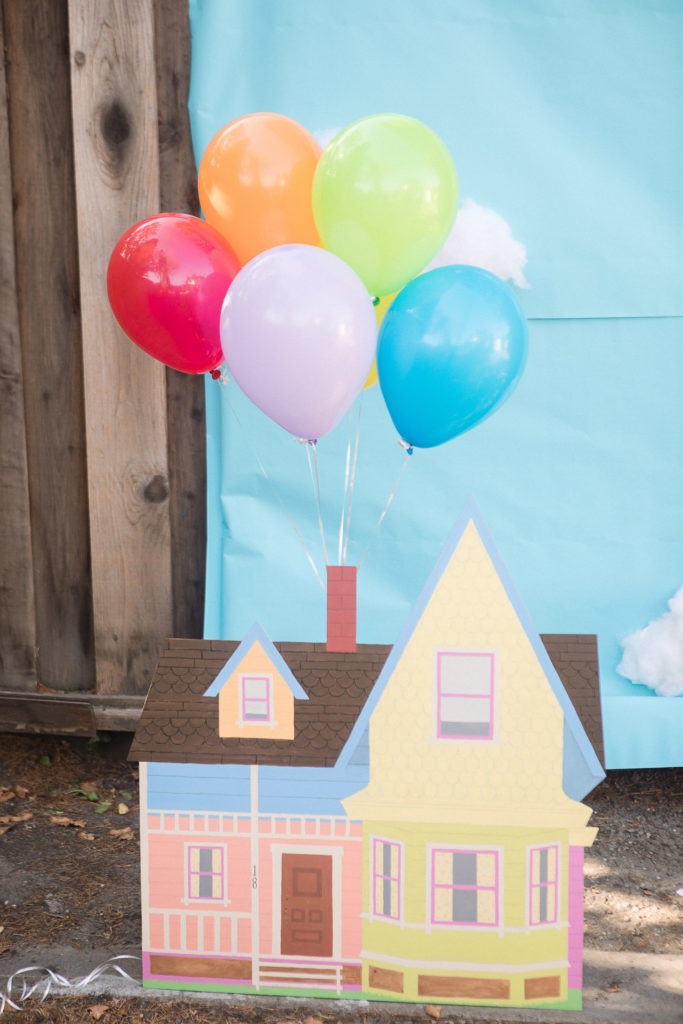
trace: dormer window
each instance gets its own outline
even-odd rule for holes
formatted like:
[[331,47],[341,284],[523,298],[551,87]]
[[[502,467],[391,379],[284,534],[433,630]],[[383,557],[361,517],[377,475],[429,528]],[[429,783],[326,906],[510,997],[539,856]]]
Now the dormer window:
[[440,650],[436,652],[435,677],[435,736],[440,740],[486,741],[495,739],[496,709],[496,658],[494,652],[478,651]]
[[240,690],[241,696],[240,703],[242,723],[247,724],[268,724],[273,723],[272,677],[265,675],[241,675],[240,680]]
[[293,740],[295,735],[294,714],[295,701],[307,701],[308,697],[283,657],[259,625],[255,624],[224,665],[204,694],[208,698],[218,698],[218,734],[222,739],[245,738],[252,740]]

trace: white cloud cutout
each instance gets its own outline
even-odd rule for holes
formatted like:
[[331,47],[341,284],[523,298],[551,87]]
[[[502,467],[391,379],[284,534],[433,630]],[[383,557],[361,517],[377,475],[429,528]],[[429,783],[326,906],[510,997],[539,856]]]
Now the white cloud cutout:
[[442,248],[425,270],[451,264],[464,264],[478,266],[495,274],[503,280],[522,288],[530,288],[523,272],[527,259],[525,244],[514,239],[509,224],[493,209],[481,206],[471,199],[465,199],[461,206],[450,234]]
[[643,628],[629,635],[621,642],[623,650],[622,660],[617,667],[617,672],[635,684],[644,684],[661,696],[671,697],[683,695],[683,585],[668,602],[669,610]]

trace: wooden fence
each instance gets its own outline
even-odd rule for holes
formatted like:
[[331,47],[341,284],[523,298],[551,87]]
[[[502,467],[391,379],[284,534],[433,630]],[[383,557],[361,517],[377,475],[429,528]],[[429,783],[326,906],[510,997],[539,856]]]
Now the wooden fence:
[[168,636],[200,636],[203,611],[206,491],[203,380],[168,370],[138,349],[117,327],[106,298],[106,269],[112,248],[125,229],[146,216],[169,210],[198,213],[196,182],[186,107],[190,57],[187,0],[0,0],[3,59],[0,107],[0,690],[24,695],[49,691],[88,691],[94,694],[145,694],[161,643]]

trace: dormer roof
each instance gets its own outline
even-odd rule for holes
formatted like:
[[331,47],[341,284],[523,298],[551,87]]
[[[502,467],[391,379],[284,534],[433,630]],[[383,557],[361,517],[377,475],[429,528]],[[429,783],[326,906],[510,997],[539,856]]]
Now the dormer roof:
[[211,684],[204,693],[204,697],[214,697],[218,695],[229,678],[238,671],[243,660],[256,644],[260,645],[272,665],[289,688],[295,699],[308,700],[308,696],[293,674],[290,668],[282,656],[259,623],[255,623],[235,650]]

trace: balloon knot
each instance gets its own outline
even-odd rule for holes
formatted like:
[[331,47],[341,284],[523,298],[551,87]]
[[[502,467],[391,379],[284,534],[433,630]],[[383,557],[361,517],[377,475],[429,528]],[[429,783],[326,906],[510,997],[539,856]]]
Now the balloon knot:
[[401,447],[405,450],[408,455],[413,455],[414,449],[412,445],[402,439],[399,439],[399,443]]
[[317,444],[318,438],[313,439],[309,439],[300,437],[296,437],[295,439],[299,444],[306,445],[310,445],[314,448]]
[[224,386],[230,383],[230,378],[223,365],[210,371],[211,378],[218,381]]
[[381,301],[379,296],[372,296],[372,303],[375,307],[379,305],[380,301]]

